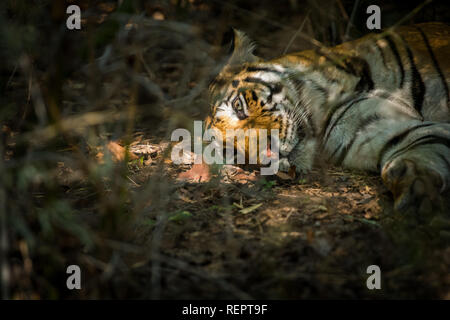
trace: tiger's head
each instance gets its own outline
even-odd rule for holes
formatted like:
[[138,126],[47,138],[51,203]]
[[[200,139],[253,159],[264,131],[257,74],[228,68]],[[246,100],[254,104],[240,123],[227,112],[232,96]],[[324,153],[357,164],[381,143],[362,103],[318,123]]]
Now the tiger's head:
[[[247,36],[240,31],[234,30],[233,51],[227,63],[219,74],[209,87],[210,99],[210,114],[206,121],[207,128],[218,129],[225,138],[226,129],[257,129],[266,129],[269,134],[272,129],[279,129],[279,151],[281,157],[288,155],[297,143],[299,139],[298,133],[299,117],[296,113],[295,101],[298,101],[297,91],[290,81],[285,68],[280,65],[265,62],[253,54],[254,46]],[[248,144],[246,144],[246,152],[248,152]]]

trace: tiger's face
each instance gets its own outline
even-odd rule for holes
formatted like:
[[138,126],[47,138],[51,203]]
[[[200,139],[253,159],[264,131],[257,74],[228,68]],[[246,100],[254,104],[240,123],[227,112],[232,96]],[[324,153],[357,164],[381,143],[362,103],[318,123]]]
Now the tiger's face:
[[[207,120],[207,127],[218,129],[225,138],[227,129],[255,129],[259,134],[259,129],[265,129],[268,134],[274,129],[278,130],[278,144],[280,156],[287,156],[298,142],[298,131],[299,117],[295,115],[295,105],[294,101],[298,101],[295,88],[292,88],[290,81],[286,79],[286,73],[283,67],[271,65],[267,66],[263,61],[252,54],[253,48],[252,44],[244,34],[235,30],[234,51],[227,64],[212,83],[209,89],[210,97],[210,114]],[[246,155],[248,146],[246,142]]]
[[222,78],[217,79],[212,85],[210,89],[211,97],[211,114],[213,125],[222,131],[225,129],[246,129],[250,128],[271,129],[280,129],[280,112],[283,107],[278,96],[282,90],[281,85],[277,83],[273,85],[263,84],[256,78],[249,77],[245,69],[226,80]]
[[266,70],[262,71],[259,67],[252,65],[243,65],[241,70],[232,76],[228,74],[225,79],[222,75],[214,81],[210,88],[211,104],[211,109],[209,121],[209,126],[218,129],[225,137],[227,129],[256,129],[257,133],[261,129],[265,129],[269,135],[272,129],[278,129],[280,154],[287,155],[293,148],[297,142],[296,125],[291,116],[289,110],[293,110],[294,106],[289,98],[288,88],[283,86],[283,82],[280,74],[270,74]]
[[[321,105],[326,103],[326,97],[323,93],[323,88],[312,78],[314,66],[307,58],[302,60],[301,64],[296,64],[296,68],[290,68],[284,64],[273,60],[266,62],[253,55],[253,46],[249,39],[242,32],[235,30],[234,50],[226,65],[209,87],[210,99],[210,113],[206,121],[207,129],[211,128],[220,131],[223,140],[222,145],[228,145],[231,141],[227,141],[226,134],[228,129],[239,130],[253,129],[257,131],[260,139],[260,129],[264,129],[263,134],[269,134],[275,129],[270,138],[270,151],[275,150],[275,155],[279,157],[280,171],[288,171],[294,165],[297,172],[308,172],[312,167],[315,157],[318,152],[318,125],[322,118],[321,114],[314,119],[311,110],[319,110]],[[248,140],[246,136],[245,151],[234,141],[234,148],[248,156]],[[298,58],[294,57],[295,62],[299,62]],[[274,133],[278,133],[274,140]]]

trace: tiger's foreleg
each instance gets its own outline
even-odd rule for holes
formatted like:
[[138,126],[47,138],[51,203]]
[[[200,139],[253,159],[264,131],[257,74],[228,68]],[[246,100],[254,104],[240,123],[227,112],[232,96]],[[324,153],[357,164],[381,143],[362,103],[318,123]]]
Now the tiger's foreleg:
[[437,206],[440,195],[449,190],[450,182],[450,123],[423,121],[413,108],[404,105],[391,100],[367,95],[343,105],[334,113],[324,130],[324,151],[329,160],[346,168],[380,172],[384,183],[394,196],[396,210],[405,211],[411,209],[418,212],[429,211],[431,207]]

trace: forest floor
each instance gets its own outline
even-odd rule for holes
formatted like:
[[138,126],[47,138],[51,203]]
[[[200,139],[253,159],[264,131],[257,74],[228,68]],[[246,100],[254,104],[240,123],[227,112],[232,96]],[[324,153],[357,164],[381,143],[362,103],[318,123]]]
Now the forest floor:
[[[317,170],[307,177],[295,178],[281,174],[269,180],[229,165],[220,183],[174,183],[172,207],[174,211],[184,213],[176,223],[169,223],[161,241],[161,252],[191,265],[193,269],[183,276],[175,268],[168,272],[166,285],[176,292],[166,292],[167,296],[190,297],[196,292],[196,297],[211,298],[344,298],[369,297],[388,298],[437,297],[449,299],[450,247],[444,233],[436,237],[436,228],[420,226],[417,222],[392,211],[392,198],[377,176],[347,172],[337,169]],[[366,283],[368,276],[367,269],[371,264],[380,266],[382,273],[382,290],[368,290]],[[145,174],[136,173],[134,180],[139,184],[145,183]],[[210,274],[215,277],[202,279],[201,275]]]
[[[226,165],[211,173],[201,165],[174,165],[163,151],[167,143],[154,144],[151,164],[136,166],[128,187],[140,190],[156,175],[167,182],[162,193],[171,195],[164,201],[168,215],[165,220],[152,219],[138,230],[134,242],[156,250],[151,263],[143,262],[138,254],[134,259],[133,280],[157,290],[159,298],[231,298],[288,299],[329,298],[450,298],[449,284],[450,248],[448,244],[448,232],[442,228],[442,223],[448,225],[448,218],[440,216],[427,220],[409,217],[393,211],[392,197],[376,175],[344,171],[338,168],[315,169],[311,174],[301,177],[280,173],[274,176],[259,176],[259,170]],[[381,290],[369,290],[366,284],[368,278],[367,267],[377,265],[381,270]],[[161,282],[149,284],[149,275],[158,272]],[[153,145],[146,139],[134,145]],[[140,163],[149,163],[147,154]]]

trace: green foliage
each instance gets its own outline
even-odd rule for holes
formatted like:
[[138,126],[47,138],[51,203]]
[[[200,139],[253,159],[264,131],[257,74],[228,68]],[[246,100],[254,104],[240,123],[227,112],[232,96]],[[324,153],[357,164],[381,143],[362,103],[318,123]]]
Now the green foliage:
[[193,216],[192,215],[189,211],[182,210],[184,211],[179,211],[169,217],[169,221],[177,222],[181,222]]
[[263,183],[263,187],[265,190],[269,190],[273,188],[277,183],[275,180],[266,180],[264,179]]

